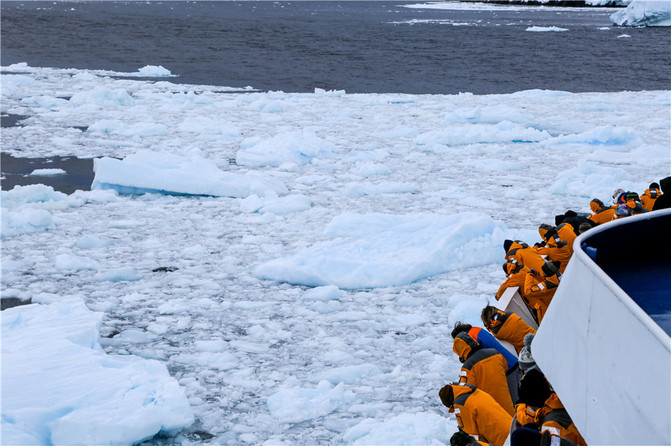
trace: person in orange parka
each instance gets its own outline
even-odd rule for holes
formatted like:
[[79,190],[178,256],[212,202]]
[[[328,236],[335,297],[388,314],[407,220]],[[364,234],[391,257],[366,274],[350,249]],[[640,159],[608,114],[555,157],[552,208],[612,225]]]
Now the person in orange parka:
[[559,261],[560,263],[560,272],[563,273],[567,266],[572,254],[572,252],[567,242],[561,240],[556,230],[553,226],[546,224],[541,224],[537,230],[543,239],[543,241],[537,248],[537,252],[541,255],[545,255],[548,260]]
[[508,364],[505,358],[495,349],[482,348],[480,344],[467,333],[461,332],[454,338],[453,350],[458,356],[462,364],[460,375],[460,382],[471,384],[492,396],[503,409],[511,416],[515,413],[507,378]]
[[505,312],[487,304],[482,311],[481,318],[486,328],[492,333],[494,337],[500,340],[504,340],[510,342],[514,347],[518,355],[524,346],[524,337],[530,333],[536,334],[536,331],[517,315],[511,312]]
[[654,203],[661,194],[659,183],[654,182],[649,185],[649,187],[640,197],[641,202],[644,208],[650,211],[653,210]]
[[525,279],[525,292],[524,301],[531,307],[535,309],[537,318],[540,324],[561,280],[561,275],[558,262],[554,261],[545,261],[540,271],[530,270]]
[[526,277],[527,269],[515,259],[508,259],[503,265],[503,269],[507,276],[506,280],[502,283],[495,296],[497,301],[501,298],[506,289],[510,287],[519,287],[519,292],[521,296],[524,291],[524,282]]
[[513,417],[505,411],[489,394],[467,383],[451,383],[440,389],[439,394],[442,403],[449,409],[450,413],[455,413],[459,428],[469,434],[475,436],[479,436],[481,440],[491,443],[495,446],[503,446],[508,436]]
[[532,424],[538,427],[541,433],[548,432],[553,436],[570,440],[581,446],[587,445],[575,426],[563,405],[541,371],[537,369],[532,369],[527,372],[520,382],[516,421],[518,425],[525,426]]
[[602,224],[611,221],[615,213],[615,209],[611,206],[606,206],[602,201],[597,198],[593,198],[590,203],[590,209],[594,213],[587,218],[597,224]]
[[556,227],[556,231],[558,235],[561,240],[568,244],[571,255],[573,254],[573,243],[578,235],[575,231],[574,227],[568,223],[562,223]]
[[506,259],[513,259],[530,270],[534,269],[540,271],[545,261],[537,252],[536,248],[532,247],[521,241],[504,240],[503,246],[506,253]]

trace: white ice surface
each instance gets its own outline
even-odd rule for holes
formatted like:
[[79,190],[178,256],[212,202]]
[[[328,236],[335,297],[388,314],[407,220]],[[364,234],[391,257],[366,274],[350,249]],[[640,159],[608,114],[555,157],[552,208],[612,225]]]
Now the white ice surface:
[[152,437],[160,432],[171,434],[193,423],[193,414],[183,390],[169,374],[163,363],[131,356],[108,355],[101,349],[99,328],[104,314],[90,311],[81,298],[71,297],[47,305],[35,304],[7,309],[2,314],[2,444],[94,444],[101,445],[128,444]]
[[[503,248],[448,253],[451,263],[430,273],[415,254],[388,260],[423,271],[410,283],[397,284],[382,266],[382,255],[393,252],[392,244],[413,243],[426,255],[429,240],[450,242],[458,250],[489,230],[460,226],[461,242],[440,235],[449,225],[433,233],[399,231],[406,225],[461,218],[464,214],[480,213],[476,223],[502,221],[502,236],[537,242],[537,226],[569,208],[587,213],[593,196],[607,202],[616,187],[640,192],[670,173],[670,92],[575,93],[534,90],[505,95],[451,95],[351,94],[318,90],[311,94],[240,92],[219,93],[223,88],[113,78],[111,72],[45,69],[18,65],[3,68],[2,112],[29,116],[22,127],[3,127],[3,151],[18,156],[68,155],[125,159],[144,150],[187,158],[197,154],[222,172],[284,184],[287,192],[230,196],[121,195],[111,190],[80,191],[68,196],[38,185],[2,193],[2,297],[57,303],[70,294],[81,295],[90,309],[103,312],[100,343],[108,354],[131,354],[161,361],[184,388],[197,422],[179,437],[183,444],[203,444],[202,431],[213,435],[215,444],[447,444],[457,422],[439,403],[437,389],[457,377],[461,365],[450,351],[450,330],[457,319],[479,325],[479,313],[503,280]],[[258,278],[254,270],[277,259],[288,259],[319,248],[320,259],[331,263],[335,240],[342,240],[352,258],[375,258],[377,266],[368,271],[380,287],[346,290],[331,285],[314,288]],[[52,100],[79,94],[77,101]],[[158,267],[172,267],[172,272],[151,272]]]

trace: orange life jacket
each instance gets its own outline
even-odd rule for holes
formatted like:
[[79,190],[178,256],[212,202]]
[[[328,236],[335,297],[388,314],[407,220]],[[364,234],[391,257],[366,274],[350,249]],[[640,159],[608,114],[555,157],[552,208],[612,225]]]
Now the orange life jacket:
[[536,423],[536,411],[528,405],[523,403],[516,404],[516,414],[515,419],[521,428],[522,427],[527,425]]
[[530,333],[536,334],[536,330],[532,328],[517,315],[511,312],[506,312],[498,310],[491,319],[488,328],[491,333],[498,339],[510,342],[514,347],[518,354],[524,346],[524,337]]
[[544,246],[537,247],[537,252],[541,255],[545,255],[548,260],[559,261],[560,263],[560,272],[563,273],[567,266],[572,254],[572,251],[567,242],[561,240],[555,228],[547,224],[543,224],[538,228],[539,233],[544,240]]
[[554,392],[546,401],[543,407],[536,412],[536,422],[540,427],[541,433],[549,431],[551,436],[559,437],[570,440],[581,446],[587,446],[585,441],[575,426],[560,400]]
[[479,436],[483,440],[497,446],[503,446],[509,434],[512,418],[489,394],[467,383],[451,384],[454,395],[453,409],[460,429],[473,436]]
[[491,395],[503,409],[511,415],[514,415],[514,408],[507,379],[508,364],[505,358],[495,349],[480,348],[476,340],[466,333],[462,332],[458,334],[454,341],[453,349],[463,362],[460,374],[460,382],[474,385],[479,389]]

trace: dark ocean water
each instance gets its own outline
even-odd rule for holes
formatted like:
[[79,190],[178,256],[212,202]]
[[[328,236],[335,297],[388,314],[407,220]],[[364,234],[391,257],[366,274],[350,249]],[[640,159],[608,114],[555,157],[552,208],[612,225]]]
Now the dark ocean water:
[[[472,92],[478,94],[505,93],[534,88],[565,90],[575,92],[667,89],[671,87],[671,29],[665,28],[612,28],[609,18],[614,9],[510,8],[503,11],[458,11],[404,8],[399,2],[27,2],[2,1],[2,66],[24,61],[33,66],[102,69],[134,72],[146,65],[162,65],[178,76],[176,82],[310,93],[316,88],[345,90],[349,93],[393,92],[414,93],[445,93]],[[528,26],[555,26],[569,29],[565,32],[526,32]]]

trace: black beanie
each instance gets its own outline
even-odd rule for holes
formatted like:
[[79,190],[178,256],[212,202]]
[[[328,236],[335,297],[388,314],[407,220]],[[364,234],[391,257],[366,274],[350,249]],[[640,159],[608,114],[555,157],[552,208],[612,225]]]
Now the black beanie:
[[503,246],[506,253],[507,253],[511,246],[513,242],[512,240],[507,239],[505,240],[504,241]]
[[523,403],[533,407],[542,407],[547,399],[551,396],[552,392],[551,388],[547,380],[541,371],[537,369],[530,369],[524,376],[520,382],[518,393],[518,403]]

